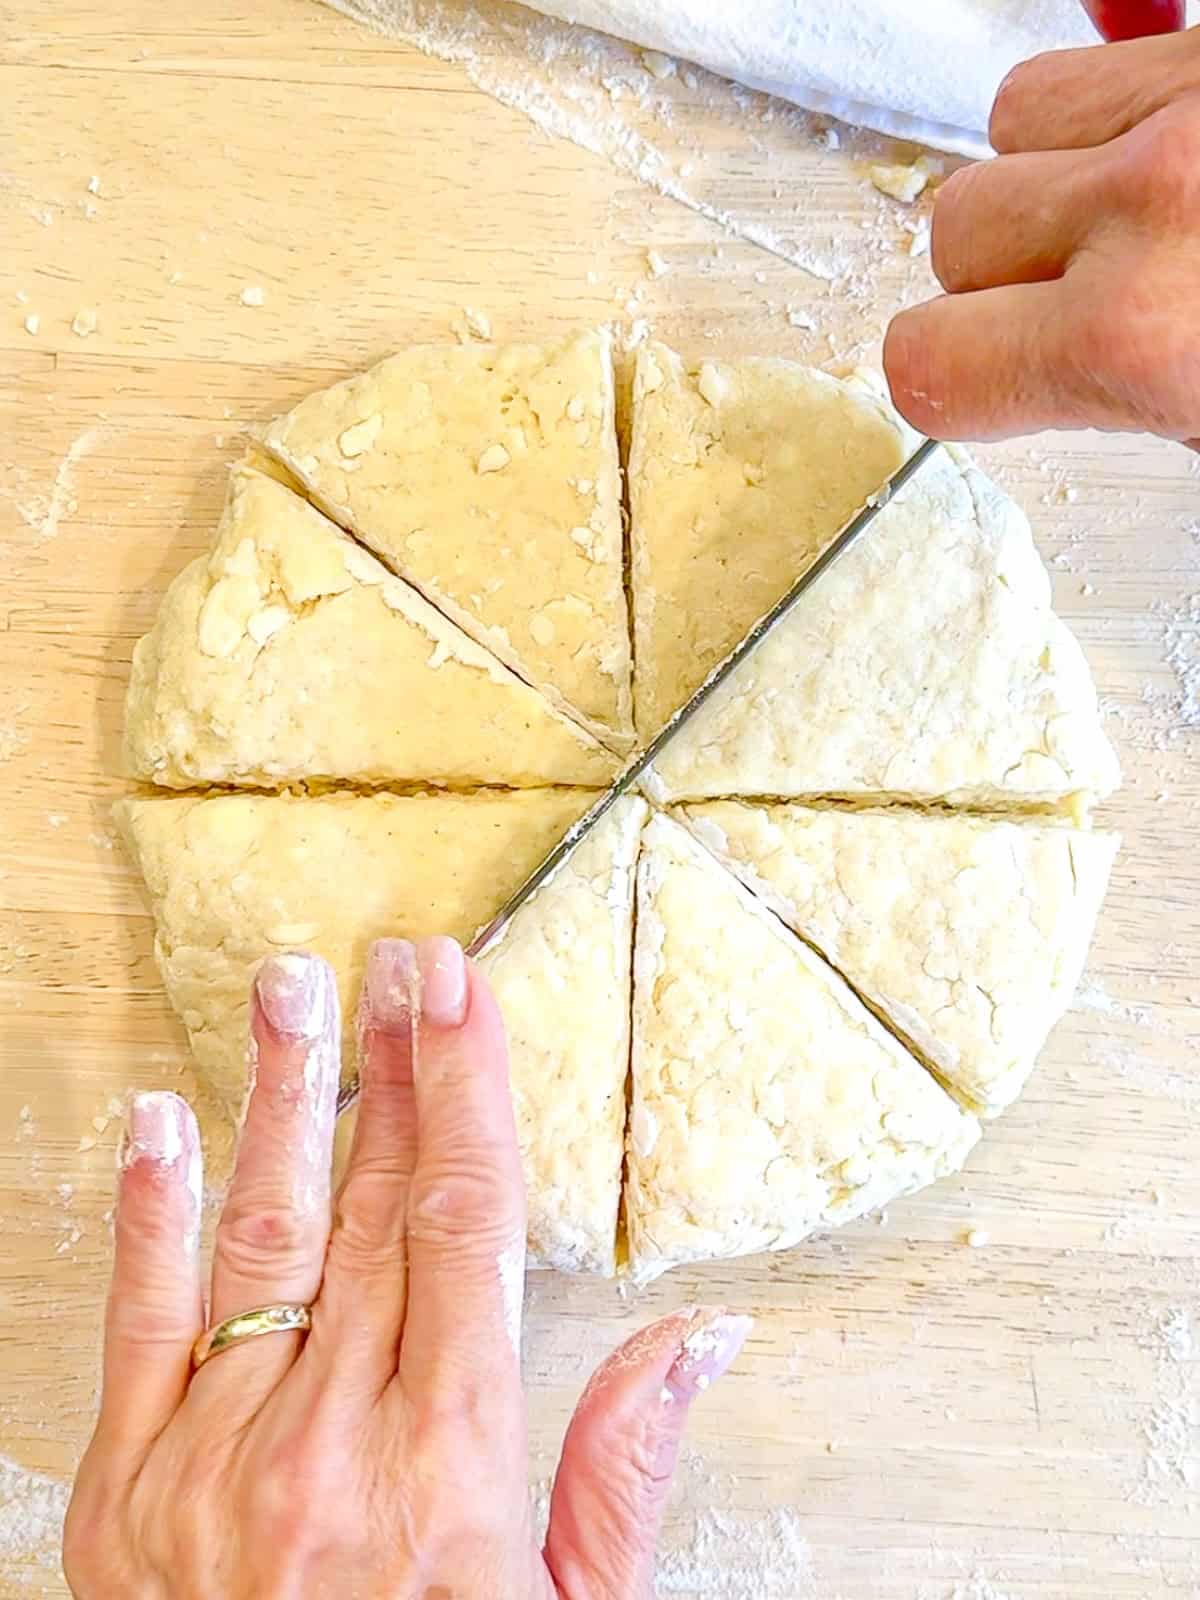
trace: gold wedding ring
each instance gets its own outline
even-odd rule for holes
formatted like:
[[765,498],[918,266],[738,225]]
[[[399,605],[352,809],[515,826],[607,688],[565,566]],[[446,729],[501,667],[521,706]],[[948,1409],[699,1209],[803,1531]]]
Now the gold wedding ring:
[[311,1330],[313,1313],[309,1305],[294,1303],[264,1306],[229,1317],[200,1335],[193,1346],[192,1359],[194,1369],[198,1369],[212,1357],[238,1344],[272,1333]]

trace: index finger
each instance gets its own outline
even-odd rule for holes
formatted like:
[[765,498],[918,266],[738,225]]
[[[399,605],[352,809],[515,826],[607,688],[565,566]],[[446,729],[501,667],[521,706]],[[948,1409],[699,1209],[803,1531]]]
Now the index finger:
[[421,1012],[413,1069],[417,1122],[417,1153],[408,1202],[409,1307],[400,1356],[400,1382],[460,1397],[467,1391],[492,1390],[497,1381],[519,1384],[520,1317],[524,1283],[526,1214],[524,1185],[512,1106],[504,1031],[499,1009],[483,976],[467,961],[456,941],[442,938],[421,941],[416,948],[421,977]]

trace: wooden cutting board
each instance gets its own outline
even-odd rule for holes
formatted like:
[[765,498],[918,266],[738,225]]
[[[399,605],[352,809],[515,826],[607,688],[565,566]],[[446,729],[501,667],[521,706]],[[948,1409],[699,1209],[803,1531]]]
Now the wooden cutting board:
[[[373,35],[304,1],[71,0],[32,9],[4,0],[0,36],[0,890],[0,1458],[0,1596],[65,1593],[34,1512],[57,1497],[29,1474],[69,1477],[93,1411],[120,1099],[131,1086],[195,1088],[152,961],[152,927],[109,820],[128,658],[171,576],[209,540],[242,428],[398,345],[465,332],[464,306],[484,312],[499,338],[534,337],[601,320],[639,321],[694,353],[782,352],[830,364],[869,353],[892,309],[930,287],[910,230],[928,213],[883,200],[865,178],[863,140],[821,138],[815,125],[701,78],[660,80],[634,58],[605,85],[607,55],[578,68],[615,117],[600,138],[581,112],[571,130],[618,161],[558,138],[477,85],[522,82],[520,13],[500,6],[457,65]],[[1049,436],[983,456],[1031,514],[1064,612],[1087,644],[1128,779],[1105,815],[1126,837],[1083,992],[1020,1105],[992,1129],[964,1175],[865,1223],[777,1258],[672,1275],[646,1293],[543,1276],[530,1283],[527,1352],[536,1478],[550,1472],[565,1419],[589,1370],[617,1339],[662,1310],[703,1297],[755,1312],[759,1323],[738,1369],[698,1406],[667,1542],[663,1594],[839,1600],[1043,1600],[1200,1594],[1200,1233],[1197,808],[1200,707],[1200,479],[1196,460],[1171,445]],[[639,137],[671,149],[665,168],[613,132],[626,113]],[[628,170],[638,164],[688,192],[692,206],[661,195]],[[224,1170],[229,1136],[208,1111],[214,1171]]]

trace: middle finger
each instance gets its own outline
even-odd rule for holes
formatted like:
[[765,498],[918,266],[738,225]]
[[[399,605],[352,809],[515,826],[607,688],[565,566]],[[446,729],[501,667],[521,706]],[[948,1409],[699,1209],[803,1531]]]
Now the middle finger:
[[[340,1022],[335,977],[326,962],[307,953],[269,957],[258,970],[251,999],[251,1050],[256,1068],[232,1182],[215,1238],[210,1324],[269,1303],[312,1304],[320,1288],[330,1225],[330,1175],[339,1069]],[[197,1384],[219,1371],[254,1408],[278,1382],[298,1355],[300,1334],[274,1333],[232,1348],[211,1360],[197,1375]]]
[[336,1204],[320,1307],[304,1361],[322,1375],[373,1400],[396,1373],[407,1298],[406,1219],[408,1189],[416,1159],[417,1128],[413,1073],[420,1002],[420,974],[414,945],[403,939],[386,939],[375,942],[369,954],[359,1011],[360,1099],[352,1147]]

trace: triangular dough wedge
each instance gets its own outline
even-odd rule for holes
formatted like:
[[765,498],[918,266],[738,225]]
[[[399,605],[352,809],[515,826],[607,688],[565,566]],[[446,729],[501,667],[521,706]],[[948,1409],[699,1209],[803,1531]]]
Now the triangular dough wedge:
[[593,331],[550,345],[417,347],[393,356],[366,372],[309,397],[268,427],[264,445],[294,474],[314,500],[500,659],[618,748],[631,744],[631,673],[611,352],[607,336]]
[[899,423],[871,392],[784,360],[753,358],[731,363],[708,360],[692,366],[660,343],[640,350],[634,381],[629,481],[636,668],[635,694],[638,734],[646,742],[688,697],[905,457],[905,436]]
[[169,587],[154,627],[135,649],[126,713],[126,759],[131,774],[172,788],[214,783],[271,787],[312,779],[452,785],[604,784],[616,766],[608,751],[450,622],[416,592],[282,483],[244,466],[235,471],[212,553],[191,563]]
[[808,810],[798,806],[717,802],[686,807],[685,813],[696,834],[803,938],[813,944],[871,1006],[877,1008],[969,1108],[989,1116],[1002,1111],[1020,1093],[1050,1030],[1067,1008],[1078,983],[1119,840],[1116,835],[1057,826],[908,811]]
[[979,1136],[979,1126],[865,1009],[841,979],[673,820],[658,815],[645,830],[638,876],[632,1103],[626,1207],[633,1275],[646,1279],[676,1264],[788,1247],[818,1229],[842,1224],[958,1168]]
[[575,851],[556,875],[517,913],[502,936],[480,959],[501,1004],[507,1029],[518,1130],[529,1174],[529,1235],[531,1255],[539,1265],[613,1276],[626,1118],[626,1085],[629,1062],[634,869],[645,806],[632,798],[621,803]]
[[941,451],[735,673],[668,750],[648,785],[659,798],[857,796],[953,801],[991,806],[1076,806],[1111,792],[1120,780],[1115,755],[1101,727],[1093,683],[1079,644],[1051,610],[1050,586],[1023,514],[959,452]]
[[[367,949],[376,937],[450,933],[465,941],[489,918],[585,808],[587,798],[560,790],[527,793],[421,796],[259,796],[175,797],[121,802],[116,815],[147,883],[156,925],[155,950],[170,998],[188,1031],[197,1066],[233,1115],[244,1098],[248,992],[254,971],[264,955],[301,946],[326,956],[337,974],[344,1021],[343,1062],[355,1061],[355,1015]],[[620,1177],[627,1037],[630,862],[641,814],[631,801],[522,915],[487,959],[511,1030],[513,1086],[530,1198],[533,1257],[549,1263],[611,1272]]]

